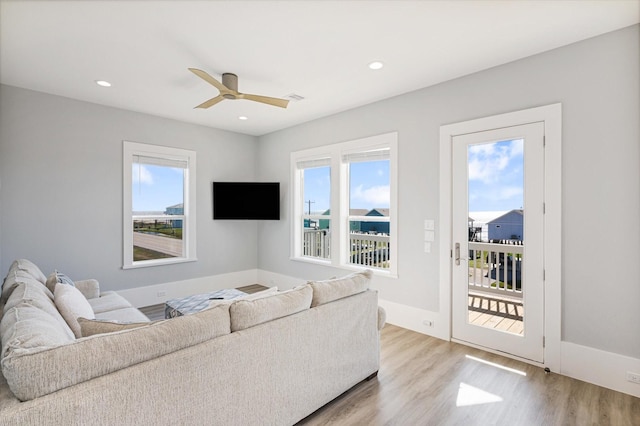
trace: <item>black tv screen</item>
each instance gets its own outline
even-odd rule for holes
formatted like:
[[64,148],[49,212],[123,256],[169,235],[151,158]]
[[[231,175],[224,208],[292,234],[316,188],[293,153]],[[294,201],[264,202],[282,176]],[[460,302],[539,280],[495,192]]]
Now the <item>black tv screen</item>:
[[280,205],[279,182],[213,182],[213,220],[280,220]]

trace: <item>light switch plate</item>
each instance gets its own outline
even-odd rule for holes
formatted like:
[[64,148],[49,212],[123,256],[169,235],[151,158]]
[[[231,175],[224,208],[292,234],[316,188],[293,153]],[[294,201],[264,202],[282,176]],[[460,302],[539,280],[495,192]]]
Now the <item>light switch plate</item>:
[[425,242],[433,242],[435,239],[435,232],[433,231],[426,230],[425,233],[425,239],[424,237]]
[[424,229],[427,230],[435,230],[435,221],[433,220],[428,219],[424,221]]

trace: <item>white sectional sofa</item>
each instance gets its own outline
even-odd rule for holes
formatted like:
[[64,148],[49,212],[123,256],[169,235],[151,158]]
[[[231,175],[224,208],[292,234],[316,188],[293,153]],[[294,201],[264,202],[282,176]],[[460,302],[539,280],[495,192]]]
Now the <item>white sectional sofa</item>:
[[[64,297],[70,283],[56,283],[61,277],[52,273],[47,289],[47,279],[34,264],[26,260],[17,260],[11,267],[3,284],[0,306],[4,304],[0,324],[2,374],[0,378],[0,425],[121,425],[126,424],[147,425],[291,425],[307,416],[360,382],[376,375],[379,367],[379,332],[384,324],[384,311],[377,307],[377,292],[368,289],[370,272],[357,273],[340,279],[309,283],[298,288],[259,299],[221,303],[198,313],[153,323],[115,292],[100,293],[98,283],[93,280],[75,282],[97,319],[78,319],[75,315],[87,306],[81,301],[70,308],[63,305]],[[116,324],[110,320],[128,321]]]

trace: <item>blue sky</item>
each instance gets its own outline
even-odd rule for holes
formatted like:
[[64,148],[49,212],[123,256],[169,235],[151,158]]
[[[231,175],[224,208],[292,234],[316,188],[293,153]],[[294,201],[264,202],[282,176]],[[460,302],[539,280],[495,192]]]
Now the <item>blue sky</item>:
[[[389,174],[389,160],[381,161],[356,162],[350,164],[350,208],[356,208],[369,210],[373,208],[388,208],[390,203]],[[309,208],[308,200],[312,200],[311,213],[321,213],[330,208],[330,167],[325,167],[304,169],[304,212],[308,214]]]
[[479,144],[471,146],[468,151],[469,207],[469,212],[492,211],[503,211],[523,208],[524,161],[523,150],[523,139],[518,140]]
[[151,211],[164,212],[166,208],[183,202],[183,169],[134,163],[132,171],[132,209],[134,212],[141,211]]

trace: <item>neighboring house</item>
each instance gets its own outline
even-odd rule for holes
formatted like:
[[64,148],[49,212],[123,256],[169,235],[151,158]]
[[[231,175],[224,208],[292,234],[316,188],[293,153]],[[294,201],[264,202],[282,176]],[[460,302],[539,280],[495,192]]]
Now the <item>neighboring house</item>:
[[496,240],[512,240],[523,241],[523,209],[514,209],[501,216],[488,222],[488,237],[489,241]]
[[[386,222],[362,221],[360,224],[360,231],[367,233],[378,233],[389,234],[390,230],[390,223]],[[374,208],[365,214],[365,216],[389,217],[389,208]]]
[[[350,209],[350,216],[363,216],[367,214],[367,209]],[[318,229],[330,229],[330,220],[326,219],[319,219]],[[355,221],[350,223],[350,231],[361,231],[361,222]],[[321,214],[326,216],[330,215],[330,208]]]
[[[166,208],[165,213],[167,215],[183,215],[184,213],[184,205],[185,204],[181,203]],[[174,228],[181,228],[182,226],[182,220],[172,220],[170,225]]]
[[[376,233],[389,233],[389,222],[350,221],[350,232]],[[350,209],[349,216],[380,216],[389,217],[389,208],[375,208],[371,210],[363,209]],[[326,219],[319,219],[318,229],[329,229],[330,225],[330,220]],[[324,215],[330,215],[330,208],[321,214]],[[307,221],[305,221],[305,227],[310,227]]]

